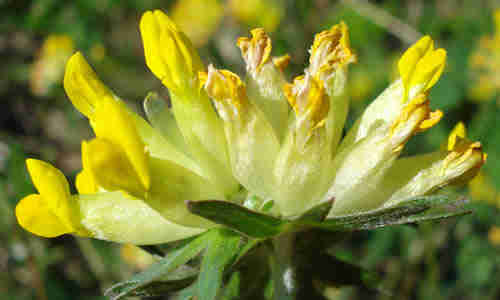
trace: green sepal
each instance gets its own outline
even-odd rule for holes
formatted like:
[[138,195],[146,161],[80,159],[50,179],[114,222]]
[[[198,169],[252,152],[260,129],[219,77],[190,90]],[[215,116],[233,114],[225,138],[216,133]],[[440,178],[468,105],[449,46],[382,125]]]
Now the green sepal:
[[222,285],[224,272],[227,266],[231,265],[239,253],[242,238],[239,234],[224,228],[212,230],[210,241],[204,254],[197,283],[198,287],[197,300],[215,300]]
[[174,116],[171,110],[168,106],[165,100],[161,98],[156,92],[150,92],[146,97],[143,104],[145,114],[148,120],[154,128],[158,129],[161,134],[165,138],[180,150],[184,152],[188,149],[179,128],[178,127]]
[[268,215],[257,212],[236,204],[224,201],[211,200],[205,201],[187,201],[188,210],[192,213],[210,220],[214,222],[228,227],[233,230],[241,233],[247,236],[257,238],[270,238],[286,231],[290,229],[291,222]]
[[315,222],[306,222],[309,226],[322,228],[327,230],[338,231],[346,231],[369,230],[393,225],[408,224],[422,221],[435,220],[457,216],[470,213],[463,205],[463,199],[458,199],[448,195],[433,195],[431,196],[422,196],[411,198],[398,205],[386,208],[381,208],[357,214],[336,217],[328,219],[321,223]]
[[402,218],[391,223],[389,222],[382,226],[374,227],[375,228],[394,225],[405,224],[411,224],[429,221],[437,221],[449,218],[456,217],[472,213],[472,211],[465,204],[468,202],[464,199],[459,199],[450,203],[446,203],[432,207],[420,214],[412,215]]
[[334,197],[326,202],[320,204],[315,206],[307,211],[296,219],[299,222],[323,222],[328,215],[332,207],[334,202]]
[[[120,299],[126,296],[132,296],[134,292],[140,294],[143,289],[147,290],[152,286],[153,282],[158,282],[163,279],[171,272],[195,257],[208,245],[211,232],[209,231],[193,239],[188,240],[173,249],[163,258],[144,271],[135,275],[128,280],[117,284],[108,289],[104,294],[112,300]],[[153,285],[157,288],[161,283],[155,284]]]

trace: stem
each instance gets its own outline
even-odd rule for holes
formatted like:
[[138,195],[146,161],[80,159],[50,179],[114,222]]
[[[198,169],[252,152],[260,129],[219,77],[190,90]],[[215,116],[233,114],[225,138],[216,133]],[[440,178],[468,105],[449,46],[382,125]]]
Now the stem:
[[369,19],[376,24],[384,28],[393,35],[397,37],[407,45],[411,45],[422,36],[422,34],[406,23],[375,5],[365,0],[341,0],[342,4],[350,6],[361,15]]
[[299,285],[297,281],[297,270],[293,260],[293,247],[295,236],[291,233],[276,237],[273,241],[273,255],[270,256],[273,276],[274,290],[274,298],[279,300],[292,299],[296,299],[297,290]]
[[297,300],[301,299],[320,300],[327,299],[314,288],[311,271],[308,265],[309,261],[307,253],[304,249],[297,248],[296,237],[296,233],[287,233],[277,237],[272,240],[272,252],[270,259],[274,289],[274,300]]

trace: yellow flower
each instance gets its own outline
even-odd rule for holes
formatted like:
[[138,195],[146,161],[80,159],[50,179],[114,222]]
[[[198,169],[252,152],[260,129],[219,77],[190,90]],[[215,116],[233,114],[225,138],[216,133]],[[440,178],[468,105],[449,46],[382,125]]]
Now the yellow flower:
[[44,41],[42,46],[31,69],[30,84],[32,92],[36,95],[41,96],[47,95],[50,90],[50,88],[61,81],[64,71],[64,65],[74,51],[74,41],[67,35],[57,35],[53,34],[48,36]]
[[251,31],[252,36],[239,38],[237,44],[247,65],[248,76],[243,81],[237,74],[210,65],[206,71],[191,42],[163,12],[145,12],[140,23],[147,65],[169,90],[172,101],[171,109],[153,92],[146,97],[144,104],[149,123],[128,109],[123,101],[102,83],[80,53],[74,54],[67,64],[64,83],[66,92],[74,106],[88,118],[96,137],[82,143],[82,170],[75,179],[79,195],[70,195],[68,185],[62,174],[47,163],[29,160],[28,169],[40,194],[27,196],[17,206],[19,224],[33,233],[48,237],[68,233],[133,244],[156,244],[183,238],[205,231],[215,224],[188,212],[184,201],[216,199],[240,203],[252,198],[254,210],[264,204],[273,203],[271,214],[294,217],[323,202],[335,199],[328,217],[360,212],[375,208],[396,205],[416,196],[429,194],[446,185],[464,183],[476,175],[486,158],[479,143],[467,140],[464,125],[459,125],[450,135],[446,148],[432,153],[403,158],[399,157],[407,141],[414,135],[429,129],[443,117],[442,111],[430,111],[429,90],[442,75],[447,53],[442,49],[434,50],[431,37],[424,37],[404,53],[399,62],[400,77],[375,99],[342,140],[342,133],[348,110],[348,67],[357,59],[350,47],[347,24],[341,23],[318,34],[311,48],[310,65],[291,83],[287,83],[282,73],[290,56],[272,57],[272,43],[268,35],[260,28]]
[[223,16],[224,9],[219,0],[181,0],[176,2],[172,10],[172,19],[179,27],[183,29],[187,36],[192,40],[195,45],[199,46],[205,44],[217,28]]
[[491,227],[488,233],[488,240],[495,246],[500,246],[500,228],[496,226],[492,226],[494,227]]
[[490,176],[481,170],[476,177],[471,180],[468,185],[470,194],[473,200],[485,201],[493,205],[500,206],[500,194],[493,183]]
[[78,212],[75,206],[75,202],[71,197],[68,184],[63,174],[49,164],[38,160],[29,159],[25,162],[33,182],[39,193],[29,195],[22,199],[16,208],[16,215],[20,224],[29,231],[42,236],[52,237],[67,233],[73,233],[78,231]]
[[470,75],[473,80],[469,93],[471,98],[477,101],[483,101],[490,100],[497,94],[500,89],[500,78],[498,75],[498,70],[500,67],[500,9],[497,9],[494,13],[495,31],[493,35],[486,35],[481,37],[479,42],[469,59]]
[[231,14],[239,21],[248,26],[254,27],[257,26],[265,28],[265,30],[271,32],[275,31],[284,15],[285,11],[284,4],[279,0],[268,1],[264,0],[245,0],[247,1],[230,0],[228,4]]

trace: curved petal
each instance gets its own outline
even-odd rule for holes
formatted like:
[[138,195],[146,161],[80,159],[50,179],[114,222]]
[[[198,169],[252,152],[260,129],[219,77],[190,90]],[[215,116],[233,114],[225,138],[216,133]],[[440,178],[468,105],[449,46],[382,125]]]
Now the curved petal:
[[16,206],[16,216],[19,224],[26,230],[34,234],[47,238],[56,237],[60,235],[73,232],[73,229],[65,225],[63,221],[56,216],[52,211],[50,205],[39,195],[35,194],[31,194],[22,199]]
[[147,156],[145,152],[145,146],[136,129],[134,121],[126,107],[122,102],[113,100],[104,101],[97,106],[91,119],[91,124],[97,137],[105,139],[117,146],[124,152],[144,190],[148,190],[150,186],[150,180],[147,162]]
[[[92,184],[87,180],[93,180],[96,185],[110,191],[123,190],[141,198],[145,195],[146,190],[139,179],[131,163],[128,159],[125,152],[110,141],[103,138],[96,138],[88,142],[82,142],[82,153],[84,169],[88,174],[84,173],[84,177],[90,175],[91,179],[87,178],[86,186]],[[81,180],[86,178],[80,178],[78,189],[82,188],[85,189]]]
[[27,159],[26,164],[33,183],[41,196],[45,200],[45,204],[50,210],[52,214],[56,215],[67,228],[73,228],[77,218],[75,215],[70,198],[70,192],[68,183],[64,175],[57,169],[48,163],[34,159]]
[[81,53],[77,52],[67,62],[64,80],[64,88],[69,98],[75,107],[83,114],[89,118],[93,113],[96,105],[103,99],[113,97],[112,93],[99,79],[94,71],[87,62]]

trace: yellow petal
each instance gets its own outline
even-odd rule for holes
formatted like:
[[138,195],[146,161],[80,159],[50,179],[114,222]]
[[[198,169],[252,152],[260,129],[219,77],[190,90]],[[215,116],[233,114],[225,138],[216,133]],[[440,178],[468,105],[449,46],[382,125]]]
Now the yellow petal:
[[148,66],[155,76],[159,78],[165,86],[177,93],[186,88],[192,88],[196,83],[197,77],[197,73],[203,69],[203,65],[200,58],[191,42],[183,32],[179,30],[166,14],[159,10],[153,12],[149,11],[144,13],[141,19],[140,25],[140,29],[144,47],[146,62]]
[[169,75],[168,69],[164,67],[163,57],[161,55],[161,49],[159,41],[161,31],[160,26],[156,21],[154,15],[152,11],[148,11],[143,14],[140,23],[140,30],[144,48],[145,54],[146,63],[149,68],[153,73],[153,74],[161,80]]
[[148,190],[150,185],[150,180],[147,159],[147,155],[145,151],[145,146],[138,133],[131,115],[122,102],[113,100],[103,101],[96,109],[91,120],[91,124],[97,137],[109,141],[114,147],[118,148],[114,151],[123,152],[126,158],[129,162],[135,175],[133,179],[138,181],[142,187],[143,191]]
[[411,78],[417,64],[426,54],[433,51],[434,47],[434,43],[430,36],[424,36],[418,41],[413,45],[403,54],[398,63],[398,67],[400,75],[406,87],[407,87],[409,83],[409,79]]
[[19,224],[26,230],[32,233],[40,236],[49,238],[58,236],[64,234],[73,232],[72,228],[66,226],[62,220],[57,217],[52,211],[52,207],[46,202],[42,196],[35,194],[31,194],[22,199],[16,206],[16,216]]
[[68,228],[73,228],[75,223],[75,218],[73,210],[71,206],[71,199],[68,182],[62,173],[51,165],[43,161],[32,159],[27,159],[26,164],[33,183],[41,196],[46,202],[46,204],[53,214],[57,216],[64,225]]
[[112,92],[101,82],[94,71],[86,61],[81,53],[77,52],[69,59],[66,68],[64,79],[64,86],[66,93],[75,107],[84,115],[90,118],[95,109],[96,105],[101,102],[103,98],[112,98],[113,96]]
[[76,177],[76,187],[79,194],[92,194],[97,192],[97,187],[94,179],[92,175],[89,170],[88,170],[83,169]]
[[443,49],[438,49],[428,53],[420,60],[416,66],[415,70],[410,82],[409,87],[414,86],[418,84],[425,84],[424,91],[429,89],[437,82],[441,75],[444,69],[447,55],[446,51]]
[[[130,161],[120,147],[114,144],[110,141],[102,138],[97,138],[87,142],[82,142],[82,158],[85,172],[90,172],[83,176],[89,176],[99,186],[109,191],[123,190],[139,198],[143,198],[146,190],[142,184]],[[86,181],[84,185],[81,181],[79,188],[86,190],[90,181]]]
[[448,138],[448,143],[447,147],[448,151],[452,151],[457,143],[457,138],[462,138],[463,140],[466,136],[466,130],[465,126],[463,122],[459,122],[454,128],[451,132]]

